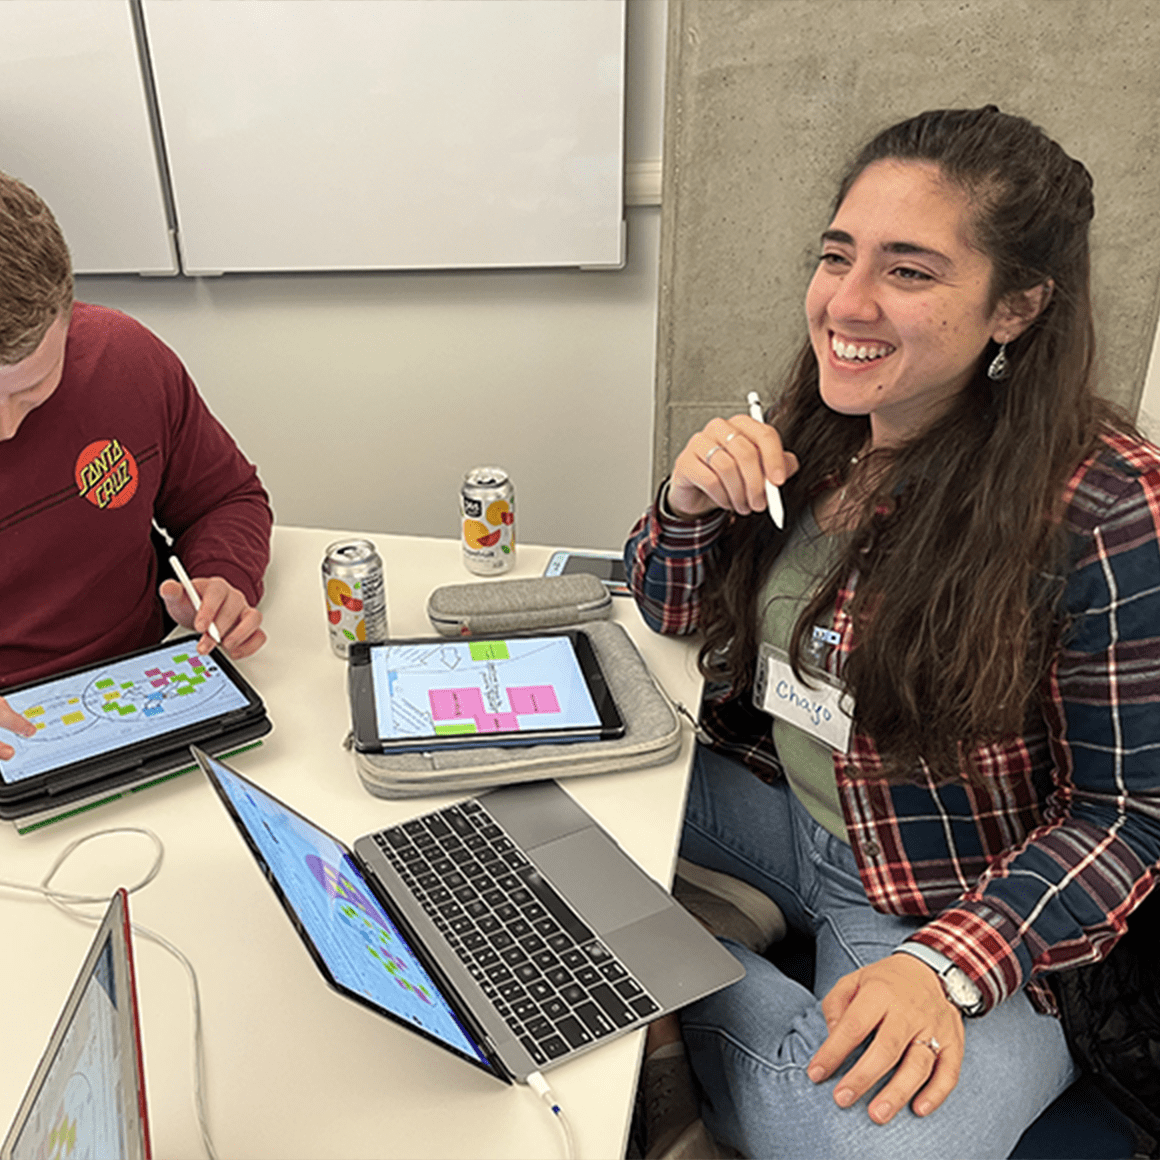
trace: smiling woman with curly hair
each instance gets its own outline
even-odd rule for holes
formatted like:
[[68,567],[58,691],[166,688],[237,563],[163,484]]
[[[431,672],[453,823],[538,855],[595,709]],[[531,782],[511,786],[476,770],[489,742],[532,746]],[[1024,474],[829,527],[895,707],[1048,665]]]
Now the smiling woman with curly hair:
[[[640,610],[657,631],[701,634],[700,666],[709,682],[682,845],[677,894],[730,943],[747,968],[747,979],[651,1029],[650,1048],[674,1059],[683,1041],[703,1094],[702,1117],[712,1136],[749,1156],[1007,1156],[1026,1127],[1076,1076],[1043,976],[1105,957],[1153,883],[1160,857],[1160,452],[1094,394],[1088,236],[1094,206],[1090,174],[1032,123],[988,108],[927,112],[882,132],[863,149],[840,186],[805,303],[808,337],[766,424],[746,415],[714,420],[691,438],[625,551]],[[817,968],[811,991],[756,954],[785,923],[816,938]],[[765,481],[783,488],[785,530],[766,512]],[[684,1128],[653,1148],[658,1154],[691,1139]]]

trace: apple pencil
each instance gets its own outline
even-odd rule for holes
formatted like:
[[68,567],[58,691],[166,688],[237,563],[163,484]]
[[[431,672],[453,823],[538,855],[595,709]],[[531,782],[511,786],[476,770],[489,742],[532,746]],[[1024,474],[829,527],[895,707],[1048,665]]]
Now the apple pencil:
[[[201,600],[199,595],[179,559],[174,553],[169,556],[169,561],[177,577],[189,598],[196,612],[201,606]],[[219,645],[223,642],[216,625],[211,620],[208,630],[210,635]]]
[[[784,511],[779,491],[776,485],[765,479],[764,483],[768,509],[771,519],[780,530],[784,527]],[[757,393],[750,391],[747,397],[750,417],[760,423],[765,423],[760,399]]]

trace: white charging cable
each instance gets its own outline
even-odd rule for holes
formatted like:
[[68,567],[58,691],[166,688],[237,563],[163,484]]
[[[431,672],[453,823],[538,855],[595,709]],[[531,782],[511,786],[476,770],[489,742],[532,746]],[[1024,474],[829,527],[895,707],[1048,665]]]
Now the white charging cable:
[[[80,846],[99,837],[125,833],[141,834],[150,839],[156,849],[156,856],[148,872],[140,881],[124,888],[130,896],[152,882],[160,871],[164,856],[164,846],[158,834],[144,827],[126,826],[96,831],[70,842],[57,857],[38,886],[0,879],[0,888],[39,895],[73,919],[95,925],[101,921],[102,916],[94,916],[76,907],[86,904],[109,904],[111,896],[91,896],[55,890],[49,885],[68,857]],[[209,1129],[205,1098],[205,1051],[199,987],[196,973],[189,959],[163,936],[133,921],[131,925],[135,933],[155,943],[174,956],[186,971],[190,981],[194,1031],[194,1083],[195,1109],[203,1145],[209,1160],[218,1160]]]
[[543,1101],[553,1113],[556,1121],[563,1133],[567,1160],[574,1160],[576,1155],[574,1137],[570,1123],[551,1088],[544,1079],[541,1073],[537,1071],[527,1076],[527,1084]]

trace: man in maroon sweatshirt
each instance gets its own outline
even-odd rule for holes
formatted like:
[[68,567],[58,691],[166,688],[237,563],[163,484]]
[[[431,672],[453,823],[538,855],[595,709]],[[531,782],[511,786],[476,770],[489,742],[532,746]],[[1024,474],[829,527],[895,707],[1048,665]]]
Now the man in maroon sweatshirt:
[[[0,172],[0,694],[10,686],[156,643],[164,636],[164,609],[177,624],[203,632],[198,651],[207,652],[216,644],[206,631],[212,619],[227,653],[236,658],[254,653],[265,641],[259,610],[273,516],[256,470],[210,412],[178,357],[146,328],[112,309],[74,302],[70,254],[51,211],[32,190]],[[203,607],[196,613],[180,584],[170,578],[158,586],[158,559],[151,533],[153,520],[173,538],[175,551],[200,594]],[[27,735],[33,728],[0,697],[0,728]],[[0,739],[0,760],[12,757],[12,749]]]

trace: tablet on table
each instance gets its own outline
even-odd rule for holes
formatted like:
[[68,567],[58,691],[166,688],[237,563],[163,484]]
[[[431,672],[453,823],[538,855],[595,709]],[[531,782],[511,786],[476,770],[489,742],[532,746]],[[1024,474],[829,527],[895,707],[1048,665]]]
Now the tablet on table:
[[194,743],[216,751],[268,733],[271,727],[260,697],[219,649],[203,657],[196,652],[196,634],[65,673],[0,691],[10,707],[37,726],[35,735],[25,738],[6,732],[3,739],[16,750],[14,757],[0,762],[0,816],[13,816],[58,796],[86,792],[96,786],[190,765],[188,745]]
[[348,679],[355,747],[361,752],[380,753],[428,751],[487,746],[516,746],[612,739],[623,735],[625,728],[587,634],[579,629],[538,635],[511,635],[500,637],[426,638],[353,645],[349,656]]

